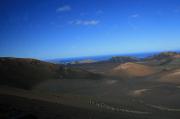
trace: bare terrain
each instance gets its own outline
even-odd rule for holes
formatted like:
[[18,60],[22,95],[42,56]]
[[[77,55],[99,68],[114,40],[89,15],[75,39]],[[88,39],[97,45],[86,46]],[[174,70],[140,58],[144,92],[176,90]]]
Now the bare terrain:
[[54,64],[33,59],[1,58],[0,63],[0,72],[1,76],[0,87],[0,118],[5,119],[122,119],[179,119],[180,117],[180,58],[178,53],[171,52],[167,52],[143,59],[139,59],[128,57],[116,57],[107,61],[84,63],[62,65]]

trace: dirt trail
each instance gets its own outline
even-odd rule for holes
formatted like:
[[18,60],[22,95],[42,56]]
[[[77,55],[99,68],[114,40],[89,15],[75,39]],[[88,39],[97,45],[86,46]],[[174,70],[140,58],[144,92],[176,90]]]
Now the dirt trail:
[[138,114],[150,114],[150,112],[140,111],[136,110],[132,110],[124,109],[119,107],[115,107],[104,103],[92,100],[90,100],[89,103],[98,107],[99,108],[101,108],[113,111],[118,112],[124,112]]
[[163,106],[151,104],[145,103],[144,101],[140,100],[139,102],[142,104],[147,105],[145,106],[149,107],[162,111],[175,112],[180,112],[180,108],[176,108],[175,110],[175,108],[171,108]]

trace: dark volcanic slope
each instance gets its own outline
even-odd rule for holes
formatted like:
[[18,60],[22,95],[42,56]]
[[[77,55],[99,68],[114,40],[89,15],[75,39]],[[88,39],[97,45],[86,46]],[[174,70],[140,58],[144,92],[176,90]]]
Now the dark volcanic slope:
[[41,61],[40,60],[32,59],[14,58],[0,58],[0,75],[1,77],[0,84],[3,85],[5,84],[10,85],[17,87],[25,88],[29,88],[34,85],[45,80],[50,79],[55,79],[70,78],[68,79],[75,78],[97,78],[98,76],[97,74],[91,73],[87,71],[73,68],[68,68],[62,65],[59,65]]

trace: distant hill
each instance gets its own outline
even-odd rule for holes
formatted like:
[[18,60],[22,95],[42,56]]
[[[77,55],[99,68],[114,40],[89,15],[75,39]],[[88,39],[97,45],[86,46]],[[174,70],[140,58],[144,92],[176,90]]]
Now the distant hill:
[[85,60],[83,60],[75,61],[71,62],[70,64],[84,64],[93,63],[97,62],[97,61],[89,59]]
[[164,52],[157,54],[146,58],[146,60],[158,60],[167,59],[170,58],[168,59],[173,58],[180,58],[180,54],[176,52]]
[[115,56],[109,59],[110,62],[122,63],[129,62],[136,62],[140,60],[140,59],[133,57],[129,57],[131,56],[127,57],[129,56]]
[[164,52],[154,55],[151,56],[144,59],[144,61],[145,61],[151,64],[156,65],[166,65],[170,63],[175,60],[180,58],[180,54],[176,52]]
[[84,78],[88,78],[95,79],[99,77],[99,75],[83,70],[75,68],[67,68],[67,67],[63,65],[50,63],[34,59],[15,58],[11,58],[3,57],[5,58],[0,58],[0,84],[4,84],[11,85],[16,87],[29,88],[34,85],[35,85],[40,82],[51,79],[71,79]]

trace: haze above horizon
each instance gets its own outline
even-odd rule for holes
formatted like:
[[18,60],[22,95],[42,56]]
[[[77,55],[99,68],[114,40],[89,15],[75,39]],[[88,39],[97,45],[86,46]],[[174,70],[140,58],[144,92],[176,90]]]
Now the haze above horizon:
[[17,57],[46,58],[50,59],[54,58],[92,56],[114,54],[126,54],[146,52],[150,52],[171,51],[180,50],[180,37],[179,33],[180,29],[180,0],[97,0],[47,0],[0,0],[0,56]]

